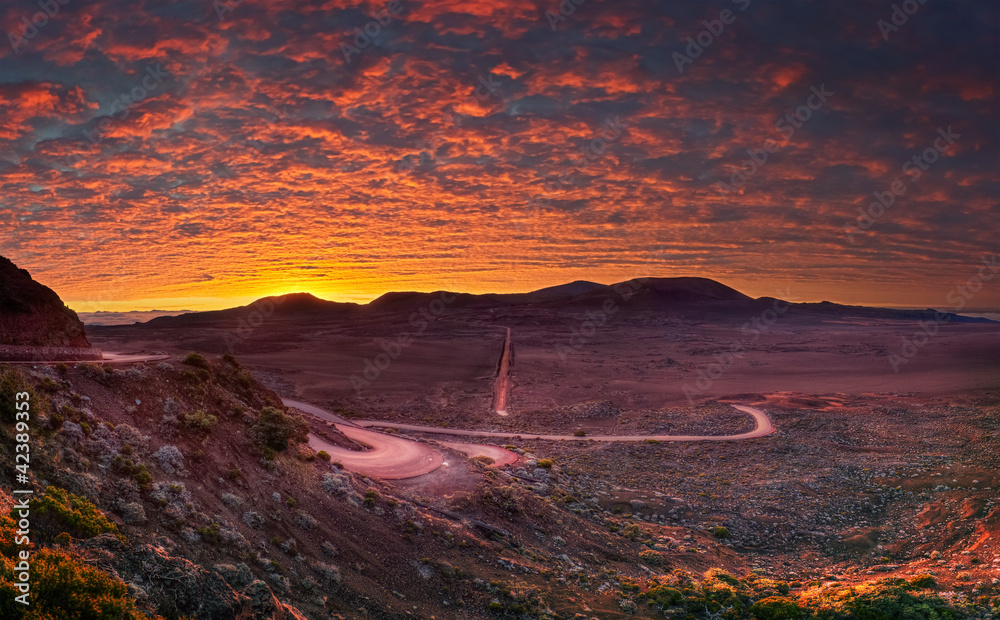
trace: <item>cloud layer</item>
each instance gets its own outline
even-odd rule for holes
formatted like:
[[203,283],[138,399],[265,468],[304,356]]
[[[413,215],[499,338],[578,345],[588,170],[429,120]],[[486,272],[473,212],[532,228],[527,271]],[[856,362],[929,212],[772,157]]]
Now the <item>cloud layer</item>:
[[[974,274],[982,256],[997,252],[1000,12],[994,3],[970,2],[889,3],[659,2],[409,1],[384,3],[209,0],[52,2],[47,16],[44,1],[5,3],[0,18],[9,45],[0,48],[0,190],[0,251],[83,310],[225,306],[233,299],[304,289],[329,298],[362,299],[398,289],[524,290],[579,278],[610,281],[641,275],[703,275],[762,296],[789,285],[800,298],[944,306],[947,291]],[[997,304],[995,286],[971,305]]]

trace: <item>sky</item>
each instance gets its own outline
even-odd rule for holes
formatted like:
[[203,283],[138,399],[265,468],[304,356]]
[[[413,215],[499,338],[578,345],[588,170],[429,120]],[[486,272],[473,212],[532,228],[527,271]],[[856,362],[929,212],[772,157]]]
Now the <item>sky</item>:
[[253,0],[9,0],[0,9],[0,232],[0,251],[81,312],[224,308],[272,294],[307,290],[326,299],[365,301],[391,290],[525,291],[579,279],[609,283],[641,276],[709,276],[753,296],[877,305],[952,308],[956,287],[979,282],[964,298],[966,307],[1000,307],[1000,278],[986,265],[997,259],[1000,206],[1000,4],[993,2],[794,2],[521,1],[395,0],[384,2]]

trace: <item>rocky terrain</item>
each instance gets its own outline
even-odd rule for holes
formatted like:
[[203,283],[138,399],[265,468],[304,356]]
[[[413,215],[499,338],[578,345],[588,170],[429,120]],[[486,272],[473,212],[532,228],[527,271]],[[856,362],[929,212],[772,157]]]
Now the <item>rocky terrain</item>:
[[93,350],[86,336],[83,325],[74,311],[68,308],[53,290],[33,280],[27,271],[19,268],[6,258],[0,256],[0,360],[83,359],[95,359],[100,357],[99,352]]
[[[898,617],[835,615],[836,610],[916,603],[944,615],[911,617],[989,617],[1000,608],[996,458],[1000,399],[996,394],[935,402],[899,395],[844,402],[835,397],[802,407],[797,394],[759,399],[781,431],[776,435],[735,444],[600,444],[576,446],[514,441],[518,462],[501,470],[454,452],[450,467],[416,479],[386,483],[352,474],[307,448],[302,420],[285,413],[276,394],[259,385],[235,358],[212,360],[193,354],[179,362],[114,367],[83,363],[74,366],[0,367],[4,489],[14,488],[11,392],[29,391],[36,415],[32,423],[32,485],[40,498],[32,509],[36,562],[58,557],[106,574],[107,584],[123,583],[119,598],[140,614],[170,618],[557,618],[698,617],[779,618],[784,604],[816,617]],[[677,424],[696,429],[725,406],[673,411]],[[336,431],[313,422],[313,430],[335,439]],[[610,412],[598,404],[581,412],[600,415]],[[915,428],[920,431],[902,443],[900,431]],[[100,510],[89,525],[79,515]]]
[[[743,346],[741,356],[690,401],[682,390],[707,372],[752,318],[775,306],[775,300],[751,300],[714,282],[641,282],[618,310],[587,335],[580,328],[608,303],[599,284],[575,283],[504,303],[459,295],[392,294],[369,308],[299,296],[266,299],[244,308],[98,330],[94,340],[111,350],[161,349],[176,352],[168,362],[0,365],[0,516],[0,605],[3,618],[423,618],[439,620],[686,618],[776,619],[991,618],[1000,613],[1000,508],[997,504],[1000,408],[993,325],[955,321],[901,373],[891,373],[886,354],[915,318],[860,309],[789,309]],[[343,418],[373,418],[455,428],[572,434],[729,435],[747,432],[754,422],[730,405],[750,405],[767,413],[778,432],[742,441],[567,443],[514,438],[491,442],[517,454],[516,462],[500,467],[447,446],[456,438],[431,432],[385,431],[430,445],[444,455],[442,466],[417,477],[386,481],[360,475],[307,442],[309,432],[338,448],[364,449],[323,419],[284,408],[282,397],[312,402]],[[8,490],[28,487],[35,493],[30,505],[35,607],[15,606],[15,498]],[[497,325],[513,326],[510,415],[501,418],[489,406],[503,333]],[[32,459],[27,482],[15,480],[16,448],[28,433]],[[18,426],[17,393],[28,393],[32,414],[27,430]],[[352,389],[350,375],[367,376],[365,389]],[[818,389],[768,389],[769,381]],[[373,366],[383,352],[391,364]]]

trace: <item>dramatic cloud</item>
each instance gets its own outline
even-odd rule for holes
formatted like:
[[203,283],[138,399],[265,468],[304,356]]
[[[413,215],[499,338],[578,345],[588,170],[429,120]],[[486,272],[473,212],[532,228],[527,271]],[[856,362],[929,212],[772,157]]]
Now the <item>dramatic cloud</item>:
[[[986,2],[870,3],[763,2],[531,1],[317,2],[242,0],[66,2],[50,17],[34,2],[19,0],[0,7],[7,45],[0,48],[0,191],[0,251],[85,311],[225,306],[260,295],[304,289],[329,298],[366,299],[391,289],[525,290],[580,278],[609,281],[642,275],[703,275],[762,296],[789,287],[804,299],[945,306],[946,292],[975,273],[982,258],[995,252],[1000,199],[998,89],[1000,7]],[[970,303],[981,308],[999,303],[995,286]]]

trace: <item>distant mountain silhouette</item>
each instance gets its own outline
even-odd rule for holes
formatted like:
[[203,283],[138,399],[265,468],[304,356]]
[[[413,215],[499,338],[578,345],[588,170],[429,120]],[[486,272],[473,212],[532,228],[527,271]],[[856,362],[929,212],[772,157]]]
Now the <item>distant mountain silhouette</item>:
[[[755,299],[712,279],[695,277],[644,277],[608,285],[582,280],[525,293],[475,294],[442,291],[430,292],[389,292],[364,305],[323,300],[308,293],[300,293],[262,298],[248,305],[224,310],[158,317],[144,324],[153,327],[210,325],[219,321],[247,320],[255,312],[269,317],[306,320],[311,318],[356,316],[363,317],[387,314],[408,314],[441,302],[451,309],[480,309],[488,311],[504,308],[540,308],[572,311],[600,308],[610,299],[618,306],[634,311],[657,312],[676,312],[693,319],[746,320],[781,300],[765,297]],[[930,320],[943,316],[932,310],[900,310],[841,305],[828,302],[814,303],[785,302],[780,306],[792,314],[835,319],[847,317],[905,320]],[[993,322],[987,319],[944,313],[947,322]]]
[[597,283],[588,281],[579,280],[565,284],[553,286],[533,291],[523,295],[541,299],[563,299],[581,295],[598,290],[606,289],[608,285],[604,285]]
[[155,327],[192,326],[231,320],[236,322],[240,319],[249,320],[250,316],[256,313],[268,318],[282,318],[330,314],[342,315],[357,311],[361,307],[357,304],[349,302],[337,302],[321,299],[307,292],[303,292],[276,296],[270,296],[259,299],[247,305],[222,310],[199,312],[192,312],[176,316],[163,316],[152,319],[144,324]]

